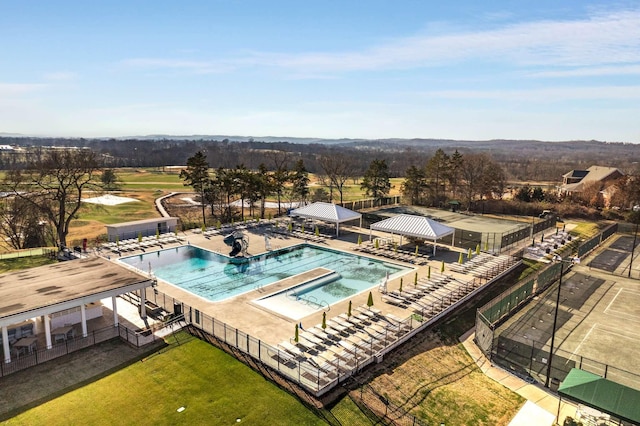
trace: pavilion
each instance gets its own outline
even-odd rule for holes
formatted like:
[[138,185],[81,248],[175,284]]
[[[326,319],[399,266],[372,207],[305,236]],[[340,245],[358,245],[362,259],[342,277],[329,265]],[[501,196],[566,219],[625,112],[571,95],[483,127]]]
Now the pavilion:
[[340,223],[356,220],[360,219],[360,227],[362,224],[362,216],[361,214],[337,205],[331,203],[317,202],[291,211],[290,216],[300,217],[327,222],[336,224],[336,237],[339,236],[339,227]]
[[436,246],[436,241],[445,237],[451,235],[451,246],[454,247],[454,235],[455,229],[436,221],[423,216],[401,214],[375,223],[370,226],[370,237],[372,230],[389,233],[393,235],[401,235],[400,246],[402,243],[402,236],[404,236],[433,241],[433,253],[435,256]]

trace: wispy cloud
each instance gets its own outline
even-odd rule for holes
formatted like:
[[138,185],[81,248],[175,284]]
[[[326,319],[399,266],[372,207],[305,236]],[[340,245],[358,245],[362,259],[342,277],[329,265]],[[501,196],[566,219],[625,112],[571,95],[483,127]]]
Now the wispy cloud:
[[5,97],[19,95],[38,91],[46,87],[46,84],[24,83],[0,83],[0,97]]
[[238,67],[238,62],[226,61],[214,61],[192,60],[157,58],[135,58],[122,61],[123,66],[134,68],[151,69],[167,69],[186,70],[191,72],[207,74],[212,73],[223,73],[231,71]]
[[541,71],[527,74],[532,77],[550,78],[567,77],[593,77],[615,75],[640,75],[640,65],[622,65],[618,66],[607,66],[601,67],[579,68],[560,70]]
[[380,45],[359,51],[331,52],[312,52],[297,54],[270,52],[251,52],[220,60],[199,60],[193,61],[156,58],[141,58],[125,60],[123,64],[130,67],[179,69],[196,73],[220,73],[246,67],[258,66],[280,68],[299,75],[357,71],[435,67],[473,60],[488,61],[523,67],[532,66],[575,67],[608,66],[614,64],[635,64],[640,62],[640,9],[594,14],[582,20],[546,20],[506,25],[487,30],[471,31],[455,30],[448,33],[423,34],[402,38]]
[[631,100],[636,99],[640,100],[640,86],[599,86],[597,87],[552,87],[540,89],[522,90],[452,90],[421,92],[422,95],[430,98],[480,100],[516,101],[531,102],[558,102],[572,100]]

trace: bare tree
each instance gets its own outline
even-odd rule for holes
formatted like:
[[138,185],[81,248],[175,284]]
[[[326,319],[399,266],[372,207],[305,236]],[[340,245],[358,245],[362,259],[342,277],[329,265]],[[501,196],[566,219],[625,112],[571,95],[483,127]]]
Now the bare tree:
[[349,161],[342,155],[333,155],[331,156],[321,156],[319,159],[319,163],[323,171],[327,176],[330,182],[330,195],[332,195],[332,190],[334,186],[338,191],[340,196],[340,203],[343,203],[343,197],[344,185],[351,175],[352,169]]
[[41,220],[41,215],[39,210],[35,208],[33,204],[26,201],[18,197],[4,197],[4,201],[0,206],[0,233],[5,237],[3,242],[5,245],[14,249],[21,249],[35,247],[42,247],[47,245],[47,235],[50,235],[46,221]]
[[275,169],[272,175],[273,177],[274,190],[277,196],[278,208],[278,215],[281,215],[281,201],[284,191],[285,186],[290,178],[290,173],[288,169],[288,165],[291,155],[289,152],[281,151],[272,151],[270,154]]
[[66,246],[70,223],[75,217],[80,208],[83,191],[90,189],[99,190],[99,183],[95,178],[96,173],[100,170],[96,154],[92,151],[87,149],[69,149],[57,150],[46,151],[38,150],[28,164],[26,169],[12,169],[8,171],[3,182],[4,190],[34,207],[55,227],[57,240],[61,247]]

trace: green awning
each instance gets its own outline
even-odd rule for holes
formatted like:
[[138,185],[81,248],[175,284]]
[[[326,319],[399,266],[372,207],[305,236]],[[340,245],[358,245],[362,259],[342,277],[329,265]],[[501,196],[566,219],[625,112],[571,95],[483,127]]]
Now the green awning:
[[594,374],[573,367],[558,389],[558,393],[562,396],[600,411],[611,415],[621,420],[631,422],[636,424],[640,423],[640,391],[628,387],[608,380]]

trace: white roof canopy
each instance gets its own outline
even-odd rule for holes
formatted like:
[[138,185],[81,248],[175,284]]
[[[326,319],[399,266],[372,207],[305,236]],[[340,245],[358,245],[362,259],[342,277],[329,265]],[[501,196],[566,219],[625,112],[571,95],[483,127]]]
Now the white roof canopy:
[[436,240],[454,233],[454,229],[448,226],[423,216],[401,214],[381,221],[371,225],[370,228],[378,231],[401,235],[427,239],[435,241]]
[[293,210],[290,213],[291,216],[296,216],[329,222],[336,224],[336,235],[338,232],[339,223],[350,221],[352,220],[361,219],[362,215],[361,214],[337,205],[331,203],[317,202],[310,205]]

